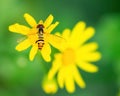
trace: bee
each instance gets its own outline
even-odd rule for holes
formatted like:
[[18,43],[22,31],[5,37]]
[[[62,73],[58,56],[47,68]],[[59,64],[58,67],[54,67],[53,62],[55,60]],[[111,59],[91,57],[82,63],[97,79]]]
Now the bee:
[[44,29],[43,31],[44,27],[42,24],[38,24],[40,25],[37,25],[38,31],[37,35],[38,33],[38,40],[36,42],[38,45],[38,49],[40,49],[41,50],[44,44],[44,38],[43,33],[44,35]]

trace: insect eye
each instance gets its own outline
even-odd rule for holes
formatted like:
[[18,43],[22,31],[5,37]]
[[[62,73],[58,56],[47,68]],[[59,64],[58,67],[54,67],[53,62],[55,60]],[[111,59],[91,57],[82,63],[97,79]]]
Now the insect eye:
[[36,28],[44,28],[44,26],[42,24],[38,24]]

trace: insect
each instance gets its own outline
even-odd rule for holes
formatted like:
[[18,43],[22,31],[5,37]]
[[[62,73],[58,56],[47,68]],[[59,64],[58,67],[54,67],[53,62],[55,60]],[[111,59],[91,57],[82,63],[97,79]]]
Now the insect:
[[35,42],[38,43],[38,49],[40,49],[41,50],[44,44],[44,38],[43,33],[44,35],[44,29],[43,31],[44,27],[42,24],[38,24],[40,25],[37,25],[38,30],[39,28],[38,33],[38,40]]
[[44,25],[43,24],[39,24],[39,26],[38,24],[36,28],[38,28],[38,33],[37,31],[38,36],[38,40],[34,43],[37,43],[38,44],[38,48],[40,51],[43,47],[45,43],[45,36],[47,38],[48,42],[52,44],[53,45],[58,45],[53,47],[55,47],[62,46],[60,44],[64,39],[62,37],[55,35],[50,34],[46,32],[44,32]]

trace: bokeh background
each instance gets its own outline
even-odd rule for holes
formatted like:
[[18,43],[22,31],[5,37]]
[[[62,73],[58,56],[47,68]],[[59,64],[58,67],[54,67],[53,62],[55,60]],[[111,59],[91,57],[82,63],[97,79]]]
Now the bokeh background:
[[[99,42],[99,50],[102,54],[102,59],[98,62],[94,63],[99,67],[99,72],[93,74],[89,73],[79,70],[82,74],[84,80],[85,80],[87,87],[84,89],[79,88],[76,84],[76,91],[72,94],[67,93],[65,89],[59,89],[57,93],[53,96],[118,96],[120,85],[120,1],[118,0],[0,0],[0,96],[52,96],[45,93],[42,88],[41,84],[43,77],[48,71],[52,63],[46,63],[42,58],[39,52],[32,63],[29,61],[28,56],[30,48],[22,52],[18,52],[14,49],[17,44],[17,40],[23,36],[16,34],[10,33],[8,30],[8,26],[14,23],[18,22],[22,24],[27,25],[22,15],[27,12],[31,14],[38,22],[40,18],[41,19],[45,20],[50,13],[54,15],[55,18],[54,21],[58,21],[60,22],[59,26],[52,32],[60,31],[61,33],[63,29],[68,28],[72,29],[75,24],[79,21],[85,21],[88,26],[93,26],[96,30],[96,35],[90,40]],[[52,58],[54,53],[58,51],[53,48]]]

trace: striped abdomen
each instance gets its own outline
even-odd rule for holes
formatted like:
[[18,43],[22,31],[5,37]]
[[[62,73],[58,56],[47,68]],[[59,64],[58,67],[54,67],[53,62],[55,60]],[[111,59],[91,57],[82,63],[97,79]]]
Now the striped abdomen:
[[38,43],[38,49],[40,49],[41,50],[44,44],[44,35],[43,37],[44,31],[43,30],[44,26],[41,24],[40,24],[36,27],[39,29],[38,32],[38,40],[35,42]]

